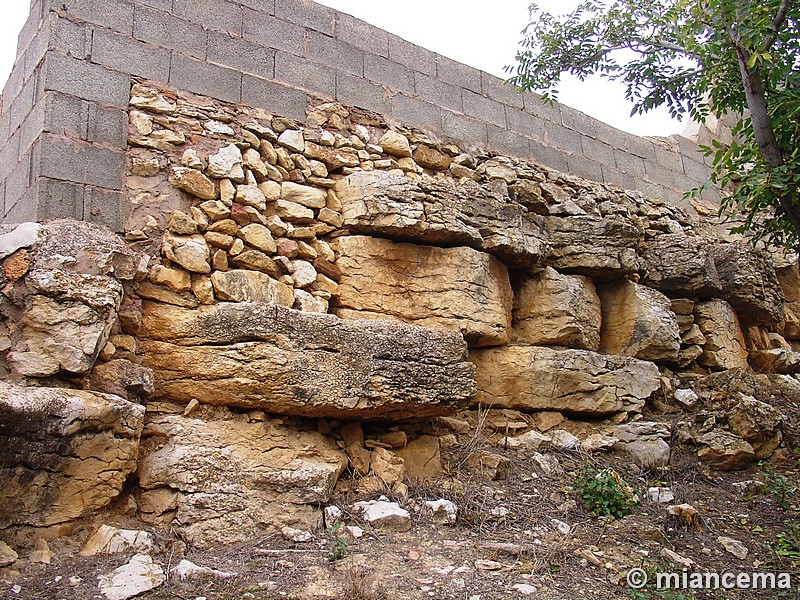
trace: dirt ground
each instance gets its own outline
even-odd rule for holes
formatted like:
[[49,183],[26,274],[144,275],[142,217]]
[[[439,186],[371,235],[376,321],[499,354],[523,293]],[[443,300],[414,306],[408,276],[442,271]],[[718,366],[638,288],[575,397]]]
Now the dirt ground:
[[[498,446],[475,433],[462,437],[444,454],[446,477],[436,484],[410,482],[408,497],[384,490],[389,499],[398,501],[412,514],[412,531],[401,533],[376,533],[352,513],[353,501],[379,497],[381,490],[358,495],[348,479],[341,482],[332,503],[344,509],[346,525],[360,525],[366,533],[359,540],[346,539],[341,531],[318,529],[309,542],[293,543],[275,534],[208,551],[187,550],[177,536],[157,535],[158,550],[151,555],[167,571],[184,557],[199,565],[239,574],[228,580],[202,579],[184,583],[172,578],[142,599],[221,600],[292,598],[297,599],[334,598],[351,600],[426,599],[481,600],[528,597],[541,599],[588,598],[800,598],[800,493],[797,489],[800,470],[800,401],[787,401],[782,407],[788,425],[779,459],[734,473],[712,472],[699,462],[691,448],[674,447],[670,466],[653,470],[640,469],[614,454],[589,454],[565,451],[554,452],[564,472],[547,478],[532,458],[531,452]],[[33,600],[86,600],[100,598],[97,578],[126,562],[130,554],[85,558],[77,554],[96,522],[110,523],[123,527],[133,524],[110,511],[93,524],[86,523],[82,533],[50,542],[54,556],[50,565],[20,560],[0,571],[0,597]],[[661,571],[682,573],[682,567],[660,556],[664,547],[694,562],[691,572],[791,572],[793,590],[719,590],[710,592],[645,589],[635,591],[626,584],[627,570],[639,567],[651,574]],[[613,468],[642,498],[629,515],[620,519],[591,516],[572,486],[586,464]],[[484,449],[511,459],[508,477],[496,481],[466,466],[468,456]],[[645,499],[647,488],[668,486],[676,497],[672,504],[687,503],[696,509],[700,520],[691,524],[666,512],[667,505]],[[422,508],[423,500],[451,499],[460,509],[455,525],[436,524]],[[722,547],[719,536],[735,538],[749,550],[745,559],[736,558]],[[758,479],[765,486],[741,492],[734,484]]]

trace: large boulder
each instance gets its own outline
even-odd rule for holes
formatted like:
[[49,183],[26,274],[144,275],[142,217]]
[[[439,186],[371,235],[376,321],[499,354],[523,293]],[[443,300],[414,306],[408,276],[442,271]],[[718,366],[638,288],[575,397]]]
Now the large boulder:
[[548,266],[544,271],[539,274],[525,279],[518,287],[514,296],[513,326],[512,337],[514,343],[534,345],[554,345],[597,351],[600,341],[601,305],[594,285],[588,277],[562,274]]
[[602,326],[600,334],[600,351],[607,354],[630,356],[645,360],[660,361],[676,359],[681,348],[681,338],[676,315],[672,312],[670,299],[654,289],[625,280],[619,280],[597,287],[602,306]]
[[335,314],[345,319],[368,318],[388,318],[427,327],[448,329],[461,332],[472,347],[504,344],[509,340],[513,297],[507,268],[496,258],[468,247],[444,248],[403,243],[363,236],[346,236],[336,239],[333,245],[339,256],[336,264],[342,273],[333,303]]
[[467,405],[475,390],[474,367],[466,361],[466,345],[459,333],[423,328],[390,321],[374,320],[344,321],[332,315],[305,313],[275,305],[246,303],[226,303],[190,310],[163,304],[145,303],[139,338],[144,364],[155,371],[155,398],[187,404],[192,398],[208,404],[260,409],[275,413],[314,417],[342,417],[387,420],[447,414]]
[[23,387],[0,381],[0,528],[16,525],[45,526],[66,522],[86,515],[106,505],[120,493],[128,475],[134,471],[145,410],[142,405],[132,403],[112,395],[85,391],[39,387]]
[[478,392],[473,401],[473,405],[511,408],[526,411],[559,411],[573,414],[596,415],[638,411],[644,406],[645,402],[660,386],[660,373],[655,364],[627,357],[605,355],[583,350],[558,350],[545,347],[511,346],[472,351],[469,358],[477,367]]
[[435,245],[450,246],[468,246],[494,255],[513,268],[526,268],[538,265],[548,255],[549,241],[541,217],[527,211],[524,206],[510,199],[504,186],[482,185],[470,180],[456,182],[452,179],[423,176],[418,179],[399,177],[379,171],[353,173],[337,183],[335,191],[343,206],[344,226],[352,232]]
[[785,315],[782,330],[783,336],[788,340],[800,340],[800,270],[797,263],[790,266],[779,269],[776,272],[785,300]]
[[642,253],[645,266],[645,274],[641,282],[669,296],[698,296],[702,298],[708,298],[721,291],[721,284],[714,260],[713,252],[707,242],[700,236],[683,233],[665,233],[660,235],[656,235],[646,241]]
[[715,429],[698,437],[697,442],[701,447],[698,451],[698,457],[712,468],[723,471],[730,471],[746,469],[755,462],[756,456],[753,447],[742,438],[732,433],[719,429]]
[[139,484],[143,491],[139,495],[140,516],[151,522],[170,522],[183,539],[200,548],[246,540],[267,530],[289,526],[306,528],[319,526],[321,513],[317,507],[328,502],[335,484],[348,463],[332,439],[295,424],[254,411],[239,415],[222,408],[202,407],[190,417],[154,410],[149,416],[144,430],[138,470]]
[[706,340],[702,354],[697,361],[703,366],[717,370],[744,368],[748,366],[748,353],[739,321],[736,313],[730,305],[723,300],[717,299],[696,304],[694,308],[695,320]]
[[783,418],[780,410],[771,405],[744,394],[739,394],[739,404],[728,413],[728,425],[731,431],[749,443],[753,448],[757,459],[762,459],[770,457],[782,440],[782,434],[780,428]]
[[772,264],[767,254],[744,243],[737,242],[716,247],[714,253],[714,259],[722,284],[722,296],[737,312],[741,318],[749,324],[777,324],[784,319],[784,300],[782,291]]

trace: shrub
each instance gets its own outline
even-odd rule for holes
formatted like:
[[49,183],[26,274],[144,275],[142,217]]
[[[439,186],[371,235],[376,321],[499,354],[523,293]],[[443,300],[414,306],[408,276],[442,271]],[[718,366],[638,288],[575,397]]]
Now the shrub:
[[613,468],[599,468],[595,465],[585,462],[573,485],[588,512],[593,516],[612,516],[616,518],[620,518],[630,513],[638,505],[638,498],[631,487],[626,483]]

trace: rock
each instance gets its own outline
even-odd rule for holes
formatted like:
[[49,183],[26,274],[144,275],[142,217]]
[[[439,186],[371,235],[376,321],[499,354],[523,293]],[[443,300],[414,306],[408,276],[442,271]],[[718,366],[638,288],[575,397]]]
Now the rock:
[[588,277],[563,275],[548,266],[543,272],[524,281],[514,295],[514,306],[512,339],[514,343],[530,345],[555,345],[597,351],[600,342],[601,304],[593,283]]
[[401,243],[363,236],[344,236],[336,239],[333,245],[339,256],[337,265],[342,271],[334,313],[344,318],[390,318],[427,327],[448,329],[461,332],[472,347],[502,344],[508,341],[510,335],[512,294],[506,267],[495,258],[466,247],[442,248]]
[[782,325],[782,333],[787,340],[800,340],[800,269],[797,263],[790,266],[779,269],[776,272],[784,298],[785,319]]
[[553,441],[551,437],[542,434],[536,431],[529,431],[511,439],[515,441],[515,446],[526,450],[545,451],[549,450],[552,447]]
[[739,541],[729,537],[723,536],[717,537],[717,542],[729,553],[741,560],[744,560],[747,556],[749,552],[746,546]]
[[12,565],[18,559],[18,555],[16,551],[15,551],[3,541],[0,541],[0,567],[4,567]]
[[666,233],[654,236],[646,241],[642,253],[646,271],[642,283],[669,296],[679,294],[709,298],[721,291],[722,286],[715,264],[712,249],[702,237],[683,233]]
[[281,198],[288,201],[296,203],[308,208],[315,209],[321,209],[326,206],[327,198],[327,191],[323,189],[298,184],[291,182],[283,182],[281,186]]
[[154,391],[154,377],[151,370],[124,359],[114,359],[95,366],[86,382],[90,390],[116,395],[127,400],[136,401],[142,400]]
[[31,255],[26,249],[20,249],[3,261],[3,273],[8,281],[15,282],[22,278],[30,270],[31,264]]
[[578,437],[563,429],[554,429],[549,432],[549,436],[551,439],[554,447],[558,449],[576,451],[581,449],[581,443]]
[[432,481],[441,478],[444,473],[442,463],[439,437],[424,435],[412,441],[403,447],[395,449],[395,453],[404,460],[405,470],[407,477],[421,481]]
[[266,199],[264,194],[259,187],[252,185],[239,185],[236,189],[235,202],[241,205],[252,207],[260,211],[266,211]]
[[278,143],[297,153],[303,153],[305,149],[305,142],[302,130],[294,129],[288,129],[281,133],[278,139]]
[[597,291],[602,304],[602,327],[600,333],[600,351],[606,354],[630,356],[644,360],[662,361],[676,359],[681,346],[681,338],[675,314],[671,310],[671,304],[668,298],[659,292],[626,280],[622,280],[599,286]]
[[782,348],[751,351],[749,354],[750,363],[753,369],[759,372],[766,373],[789,374],[795,374],[800,373],[800,352],[795,352]]
[[40,538],[37,541],[34,548],[29,557],[29,562],[34,563],[51,564],[54,555],[46,541],[46,540]]
[[331,528],[338,523],[343,521],[344,514],[342,510],[338,507],[333,505],[325,508],[323,511],[324,524],[326,528]]
[[738,318],[732,307],[726,301],[717,299],[697,304],[695,308],[696,322],[706,339],[702,356],[697,360],[701,365],[712,369],[723,370],[738,368],[746,368],[748,353]]
[[402,483],[405,478],[405,471],[404,460],[395,453],[378,446],[372,453],[370,463],[370,469],[380,480],[390,487],[392,487],[399,483]]
[[728,425],[732,432],[741,437],[752,446],[757,459],[761,460],[769,457],[777,448],[782,438],[780,430],[783,418],[780,410],[770,405],[745,394],[739,394],[739,404],[728,413]]
[[447,179],[422,176],[418,179],[397,176],[380,171],[354,173],[337,182],[334,192],[341,201],[345,228],[356,234],[372,235],[421,244],[444,246],[468,246],[494,255],[511,268],[527,269],[541,264],[549,252],[549,243],[542,219],[511,200],[506,193],[489,186],[483,186],[471,181],[456,182]]
[[589,453],[602,452],[611,450],[619,441],[617,438],[604,435],[597,432],[586,437],[581,443],[581,449]]
[[541,411],[535,413],[532,415],[533,423],[537,430],[541,432],[545,432],[556,427],[565,421],[564,417],[560,412],[552,411]]
[[16,525],[47,526],[65,522],[87,515],[105,506],[119,494],[128,476],[135,468],[145,407],[111,395],[77,390],[36,387],[26,388],[0,381],[0,443],[4,449],[0,466],[0,528]]
[[558,459],[554,454],[548,454],[544,455],[534,451],[531,455],[531,461],[536,471],[543,476],[550,478],[560,477],[564,475],[564,470],[561,466]]
[[217,196],[217,191],[213,182],[209,179],[200,171],[194,168],[171,166],[169,176],[169,181],[171,185],[192,195],[205,200],[214,200]]
[[27,222],[17,225],[13,229],[7,233],[0,235],[0,259],[5,258],[20,249],[30,247],[36,245],[39,241],[43,226],[38,223]]
[[638,421],[618,426],[614,429],[613,435],[619,440],[614,449],[630,457],[635,463],[646,468],[654,468],[668,466],[671,454],[671,449],[668,441],[671,437],[670,429],[666,425],[656,422]]
[[698,452],[698,457],[715,469],[723,471],[741,470],[751,466],[756,459],[755,452],[752,446],[740,437],[731,433],[717,429],[701,435],[697,439],[698,444],[703,446]]
[[458,508],[453,502],[445,499],[439,499],[434,501],[425,501],[423,506],[431,515],[435,523],[442,525],[455,525],[457,518]]
[[188,543],[201,548],[248,539],[266,527],[308,527],[321,520],[315,505],[327,503],[338,478],[346,466],[346,460],[333,441],[319,434],[265,415],[251,421],[247,414],[235,414],[225,409],[216,409],[205,417],[189,418],[172,414],[155,414],[148,420],[143,437],[138,472],[141,488],[150,491],[163,490],[179,492],[163,508],[175,505],[166,515],[171,524]]
[[317,279],[318,274],[313,266],[310,262],[302,260],[293,260],[291,263],[291,272],[296,286],[301,288],[306,287],[315,282]]
[[237,235],[246,243],[260,251],[270,254],[277,252],[277,245],[268,228],[262,225],[253,223],[246,226],[240,229]]
[[647,497],[650,502],[659,503],[672,503],[675,499],[674,494],[670,488],[658,487],[649,487],[647,493]]
[[243,161],[242,153],[235,144],[230,144],[221,149],[215,154],[209,157],[206,173],[211,177],[222,179],[230,179],[231,181],[239,183],[244,181],[245,177],[242,165]]
[[662,548],[659,553],[661,557],[688,570],[692,570],[696,567],[696,563],[691,559],[683,556],[667,548]]
[[297,543],[307,543],[313,540],[313,534],[308,531],[301,530],[286,526],[281,528],[281,536],[288,541],[291,541]]
[[434,148],[421,143],[414,151],[412,155],[414,161],[421,166],[425,168],[437,170],[445,170],[450,168],[452,160],[449,156]]
[[402,157],[411,157],[412,153],[408,138],[401,134],[392,130],[388,130],[380,139],[379,143],[385,152],[393,156]]
[[674,393],[674,398],[676,402],[686,409],[690,410],[696,407],[700,399],[694,391],[690,389],[677,389]]
[[522,595],[527,596],[535,594],[538,590],[534,586],[527,584],[516,584],[511,587],[515,592]]
[[177,263],[188,271],[198,273],[208,274],[212,271],[209,263],[210,257],[210,249],[203,236],[198,234],[189,236],[174,235],[170,232],[165,232],[162,242],[162,253],[167,259]]
[[176,566],[169,571],[170,577],[177,579],[183,582],[195,580],[205,580],[209,579],[223,581],[237,577],[239,573],[233,572],[226,572],[206,567],[200,566],[183,558]]
[[192,311],[166,305],[146,303],[139,336],[144,365],[153,369],[156,377],[155,397],[184,404],[193,397],[204,403],[262,409],[301,416],[370,419],[420,418],[447,414],[464,407],[475,392],[474,367],[465,361],[466,346],[460,335],[385,321],[343,321],[331,315],[304,313],[266,304],[224,303]]
[[153,561],[149,555],[143,554],[135,554],[129,562],[108,574],[102,575],[98,578],[100,593],[108,600],[127,600],[133,597],[138,596],[157,588],[163,584],[166,580],[163,569]]
[[571,526],[567,523],[558,519],[552,518],[550,520],[552,524],[556,531],[565,536],[569,535],[572,530]]
[[548,410],[589,415],[601,415],[640,410],[651,395],[661,387],[660,374],[655,364],[627,357],[606,356],[585,350],[558,350],[542,347],[509,346],[471,351],[469,358],[476,365],[478,392],[473,401],[473,405],[513,408],[521,410]]
[[328,313],[328,303],[324,299],[314,296],[302,289],[294,289],[293,292],[295,301],[292,307],[298,310],[305,312]]
[[358,502],[354,503],[354,510],[369,524],[376,530],[384,533],[391,532],[405,532],[411,529],[411,521],[410,514],[396,503],[383,500],[378,501]]
[[706,344],[706,339],[699,327],[695,324],[692,324],[686,332],[681,335],[681,342],[685,345],[698,345],[702,346]]
[[401,430],[397,431],[393,431],[382,435],[378,437],[378,441],[383,444],[385,444],[394,449],[398,449],[402,448],[408,444],[408,439],[407,435],[404,431]]
[[510,469],[511,461],[506,457],[496,454],[484,451],[479,451],[469,456],[468,463],[474,469],[481,472],[488,478],[492,480],[504,480],[508,478]]
[[107,525],[102,525],[87,541],[80,552],[80,556],[93,556],[99,554],[113,554],[127,552],[145,553],[150,552],[154,549],[154,543],[152,535],[145,531],[120,529]]
[[722,296],[746,322],[770,325],[779,323],[784,317],[783,294],[772,264],[766,253],[755,249],[743,242],[719,245],[714,252],[714,259],[722,284]]
[[294,302],[294,296],[291,288],[267,275],[257,271],[234,269],[223,272],[219,271],[212,273],[211,278],[215,294],[220,300],[236,302],[257,302],[291,307]]
[[175,292],[185,291],[191,289],[191,276],[186,270],[171,268],[161,265],[155,265],[151,268],[149,277],[152,282],[158,285],[163,285]]
[[314,211],[297,203],[281,199],[270,204],[269,210],[271,211],[270,215],[275,216],[295,224],[308,224],[314,222]]

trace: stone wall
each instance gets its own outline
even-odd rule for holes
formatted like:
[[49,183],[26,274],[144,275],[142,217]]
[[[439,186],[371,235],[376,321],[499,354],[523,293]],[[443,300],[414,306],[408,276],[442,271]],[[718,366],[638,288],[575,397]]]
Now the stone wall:
[[3,222],[23,222],[65,217],[98,221],[120,231],[124,218],[124,166],[126,110],[132,75],[167,82],[179,88],[229,102],[241,102],[302,120],[310,98],[330,99],[385,115],[395,121],[420,128],[440,141],[456,141],[471,150],[491,150],[543,164],[558,170],[678,202],[685,191],[705,181],[708,168],[690,140],[680,137],[644,138],[626,134],[567,107],[546,105],[533,95],[520,95],[496,78],[419,47],[350,16],[306,0],[32,0],[30,17],[19,37],[17,64],[3,93],[0,114],[0,174]]

